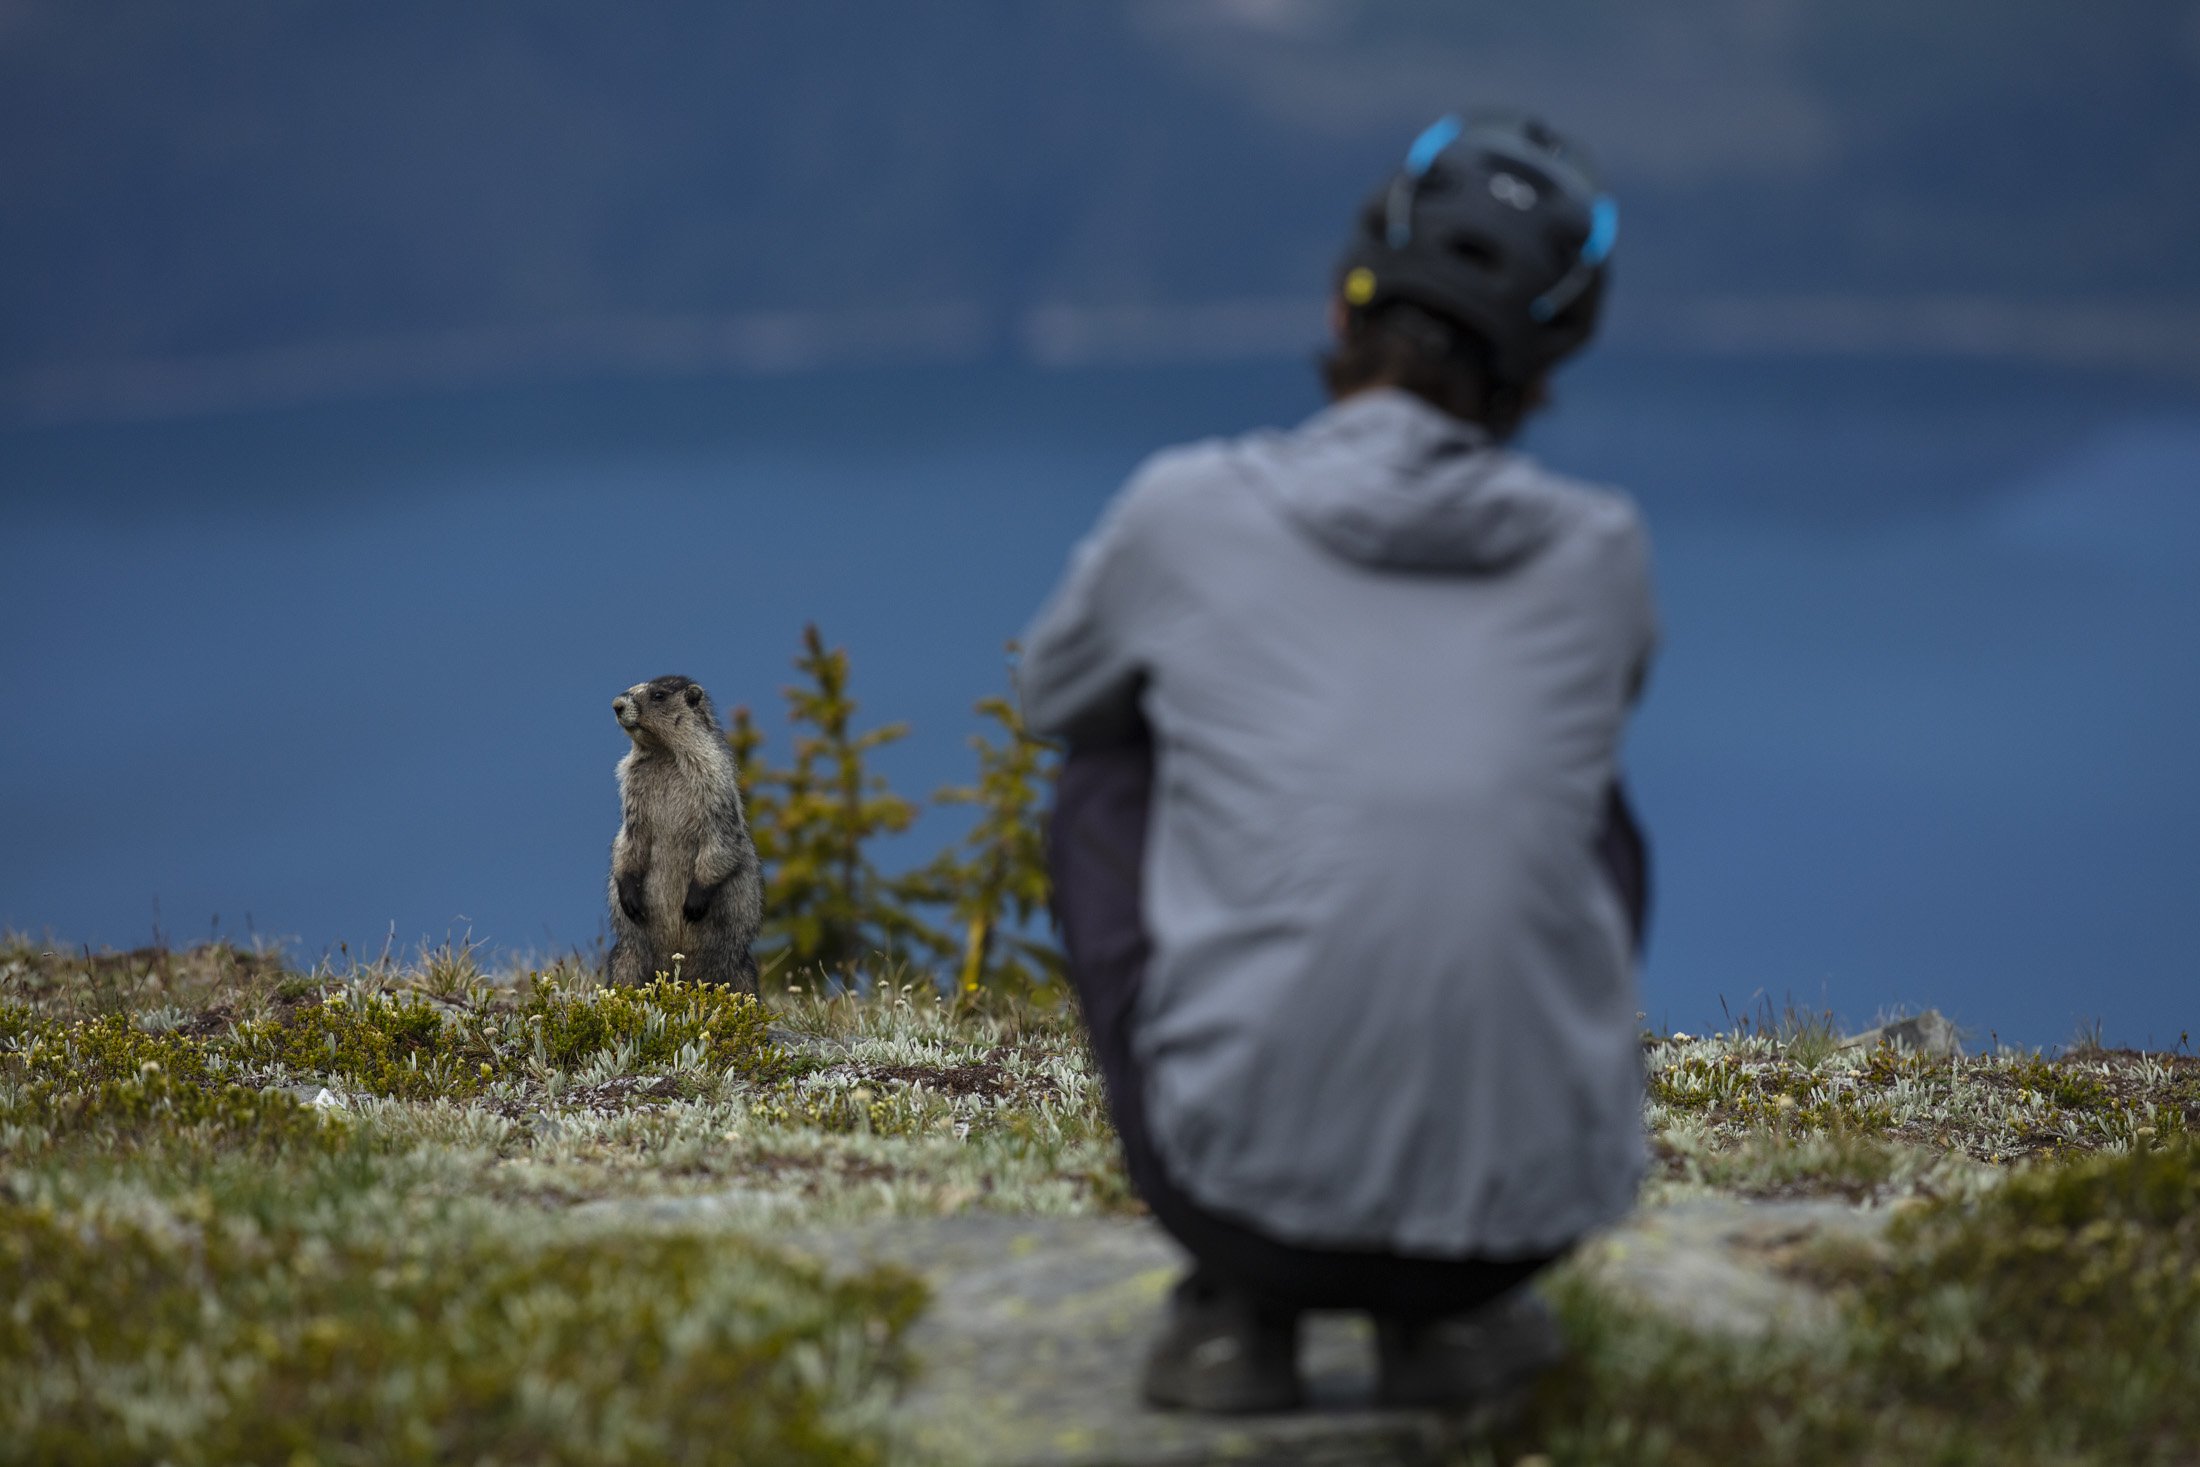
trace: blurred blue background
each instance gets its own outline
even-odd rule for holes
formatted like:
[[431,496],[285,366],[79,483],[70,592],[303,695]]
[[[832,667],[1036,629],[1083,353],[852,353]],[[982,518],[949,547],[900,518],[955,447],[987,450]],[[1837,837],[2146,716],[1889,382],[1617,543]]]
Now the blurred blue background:
[[0,926],[94,947],[258,932],[304,956],[459,935],[538,955],[596,941],[620,736],[607,703],[627,683],[677,669],[780,728],[777,693],[806,620],[850,649],[866,717],[915,725],[884,767],[910,793],[967,776],[971,704],[1110,492],[1156,446],[1310,412],[1327,274],[1349,213],[1428,118],[1461,105],[1525,105],[1587,140],[1625,212],[1606,338],[1563,375],[1529,445],[1560,469],[1628,486],[1657,536],[1668,643],[1628,758],[1659,857],[1660,899],[1644,996],[1653,1021],[1693,1030],[1789,998],[1860,1025],[1888,1007],[1937,1005],[1985,1038],[2052,1044],[2097,1019],[2112,1042],[2170,1046],[2196,1021],[2187,899],[2200,885],[2200,576],[2200,4],[1741,0],[1680,4],[1193,0],[1108,4],[659,4],[3,0],[0,22]]

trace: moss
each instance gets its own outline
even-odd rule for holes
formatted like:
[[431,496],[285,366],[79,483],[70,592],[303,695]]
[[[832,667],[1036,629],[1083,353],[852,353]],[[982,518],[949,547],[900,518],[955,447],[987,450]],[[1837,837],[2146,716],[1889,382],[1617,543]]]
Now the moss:
[[2098,1110],[2113,1105],[2114,1095],[2107,1085],[2067,1064],[2055,1064],[2035,1056],[2019,1062],[2009,1070],[2006,1078],[2024,1092],[2037,1094],[2053,1106],[2074,1111]]
[[1891,1462],[2111,1464],[2188,1462],[2200,1432],[2200,1150],[2180,1146],[2089,1157],[2019,1169],[1981,1198],[1931,1202],[1895,1223],[1890,1250],[1829,1255],[1818,1265],[1849,1307],[1834,1333],[1744,1341],[1698,1336],[1659,1316],[1618,1308],[1573,1277],[1558,1287],[1576,1357],[1550,1381],[1528,1421],[1489,1452],[1495,1463],[1538,1451],[1557,1463],[1629,1463],[1655,1467],[1757,1461],[1813,1465]]
[[1858,1382],[1821,1352],[1791,1348],[1784,1341],[1746,1342],[1697,1334],[1655,1311],[1619,1308],[1572,1277],[1547,1286],[1559,1306],[1569,1342],[1570,1357],[1541,1384],[1527,1418],[1467,1459],[1478,1467],[1496,1467],[1539,1456],[1554,1466],[1725,1467],[1733,1463],[1834,1464],[1937,1460],[1930,1455],[1872,1455],[1877,1448],[1902,1441],[1907,1424],[1871,1410]]
[[753,996],[706,984],[659,980],[630,990],[560,983],[537,976],[518,1005],[440,1003],[416,992],[339,992],[289,1013],[240,1023],[231,1042],[239,1056],[326,1078],[350,1089],[407,1100],[468,1098],[497,1082],[554,1072],[571,1073],[611,1060],[625,1073],[675,1066],[698,1067],[764,1081],[791,1072],[791,1060],[769,1037],[769,1015]]
[[890,1380],[900,1367],[899,1338],[921,1304],[921,1290],[906,1276],[880,1270],[841,1283],[755,1244],[692,1236],[510,1238],[448,1225],[326,1229],[327,1207],[253,1216],[198,1200],[170,1210],[116,1217],[95,1207],[0,1202],[0,1357],[0,1460],[19,1462],[442,1462],[859,1464],[878,1460],[877,1446],[833,1420],[832,1404]]
[[303,1074],[322,1075],[379,1095],[410,1099],[473,1095],[484,1078],[482,1053],[462,1031],[447,1031],[442,1013],[424,998],[369,992],[355,997],[338,994],[298,1010],[287,1019],[249,1021],[238,1026],[235,1041],[242,1052],[254,1058],[273,1060]]
[[1913,1145],[1838,1129],[1796,1134],[1768,1128],[1748,1135],[1739,1144],[1719,1146],[1692,1135],[1662,1136],[1652,1148],[1661,1180],[1754,1199],[1833,1195],[1855,1202],[1889,1202],[1897,1199],[1969,1192],[1990,1169],[1940,1148]]
[[664,1065],[686,1060],[754,1079],[770,1079],[788,1071],[788,1057],[769,1037],[769,1014],[753,996],[712,985],[661,979],[635,988],[598,988],[577,995],[546,982],[535,982],[519,1013],[538,1059],[556,1068],[571,1071],[623,1046],[630,1068]]
[[[665,981],[626,991],[544,982],[534,983],[519,1004],[442,1005],[413,992],[350,992],[240,1022],[223,1034],[148,1033],[120,1013],[66,1024],[44,1021],[20,1004],[0,1008],[0,1100],[0,1117],[15,1128],[11,1149],[24,1150],[88,1136],[116,1146],[159,1139],[272,1147],[325,1136],[329,1127],[282,1090],[267,1088],[270,1074],[316,1078],[349,1090],[409,1101],[467,1100],[492,1085],[608,1066],[617,1074],[679,1069],[771,1083],[796,1068],[770,1037],[768,1014],[751,996],[708,986]],[[693,1081],[670,1087],[660,1100],[697,1088]]]
[[297,1146],[325,1149],[342,1143],[341,1123],[280,1092],[264,1092],[227,1077],[221,1059],[202,1044],[174,1035],[145,1034],[120,1015],[62,1025],[29,1020],[0,1033],[0,1125],[6,1135],[0,1153],[20,1157],[70,1148],[112,1152],[154,1147],[261,1153]]
[[24,1153],[74,1143],[109,1150],[150,1146],[218,1151],[271,1151],[303,1146],[330,1148],[343,1142],[343,1121],[303,1105],[287,1094],[261,1091],[233,1083],[214,1088],[192,1085],[155,1073],[132,1079],[103,1081],[87,1087],[65,1089],[46,1082],[25,1087],[19,1108],[0,1109],[0,1117],[12,1122],[35,1121],[36,1128],[24,1127],[13,1150]]
[[1862,1136],[1961,1153],[1977,1160],[2005,1164],[2047,1154],[2075,1155],[2174,1139],[2200,1127],[2200,1111],[2187,1094],[2200,1077],[2200,1063],[2185,1056],[2108,1052],[2083,1059],[2003,1055],[1939,1058],[1887,1049],[1837,1051],[1808,1067],[1798,1064],[1789,1047],[1753,1034],[1698,1039],[1654,1038],[1649,1042],[1648,1117],[1654,1130],[1685,1139],[1738,1149],[1757,1137]]
[[1700,1113],[1710,1120],[1768,1127],[1789,1134],[1835,1131],[1869,1135],[1885,1134],[1894,1124],[1891,1112],[1876,1096],[1845,1080],[1778,1063],[1752,1066],[1731,1051],[1725,1055],[1689,1057],[1653,1070],[1648,1079],[1649,1098],[1675,1111]]
[[1979,1206],[1936,1205],[1903,1221],[1895,1263],[1867,1274],[1858,1291],[1859,1318],[1877,1350],[1876,1368],[1920,1404],[1956,1415],[1998,1398],[2039,1450],[2087,1451],[2109,1442],[2130,1443],[2129,1460],[2159,1459],[2200,1439],[2200,1150],[2178,1148],[2107,1154],[2022,1171]]
[[154,1071],[188,1083],[207,1083],[210,1078],[209,1055],[204,1047],[180,1036],[148,1033],[137,1028],[125,1015],[109,1015],[68,1024],[31,1023],[15,1041],[23,1063],[34,1072],[61,1072],[83,1082],[134,1078]]
[[919,1134],[927,1128],[924,1107],[909,1104],[901,1097],[879,1093],[866,1084],[842,1088],[808,1088],[796,1082],[784,1082],[751,1102],[751,1114],[756,1120],[772,1125],[810,1128],[836,1134],[860,1133],[882,1136],[905,1136]]

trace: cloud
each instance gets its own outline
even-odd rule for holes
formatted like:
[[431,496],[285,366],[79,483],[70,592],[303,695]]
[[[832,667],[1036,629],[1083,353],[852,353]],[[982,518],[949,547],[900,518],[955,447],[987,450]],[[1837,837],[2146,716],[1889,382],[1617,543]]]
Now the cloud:
[[1138,33],[1175,63],[1236,94],[1276,126],[1341,135],[1404,133],[1444,111],[1477,104],[1529,107],[1583,138],[1608,165],[1667,183],[1738,174],[1785,173],[1827,165],[1838,155],[1841,133],[1833,110],[1804,74],[1802,11],[1796,0],[1711,0],[1681,8],[1641,5],[1597,7],[1591,23],[1470,23],[1462,7],[1394,12],[1319,0],[1153,0],[1134,11]]

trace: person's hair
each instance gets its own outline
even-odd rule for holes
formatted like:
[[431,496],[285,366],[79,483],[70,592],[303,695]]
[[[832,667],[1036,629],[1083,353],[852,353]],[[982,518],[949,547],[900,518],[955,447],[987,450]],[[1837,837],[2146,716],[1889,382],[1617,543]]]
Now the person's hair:
[[1479,424],[1500,440],[1511,437],[1527,413],[1531,396],[1525,385],[1499,381],[1489,367],[1490,352],[1480,336],[1464,326],[1406,302],[1393,302],[1375,310],[1348,312],[1338,343],[1319,362],[1323,383],[1332,400],[1372,387],[1397,387],[1456,417]]

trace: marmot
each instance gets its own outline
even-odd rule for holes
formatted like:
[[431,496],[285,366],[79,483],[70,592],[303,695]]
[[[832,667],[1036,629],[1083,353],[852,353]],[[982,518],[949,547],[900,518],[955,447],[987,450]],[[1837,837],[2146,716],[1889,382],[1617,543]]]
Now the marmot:
[[646,983],[659,973],[757,991],[757,968],[750,948],[760,924],[762,885],[759,863],[745,822],[735,765],[705,689],[684,676],[665,676],[630,688],[613,701],[614,714],[634,744],[616,767],[623,822],[611,848],[610,907],[614,942],[609,960],[609,980],[618,986]]

